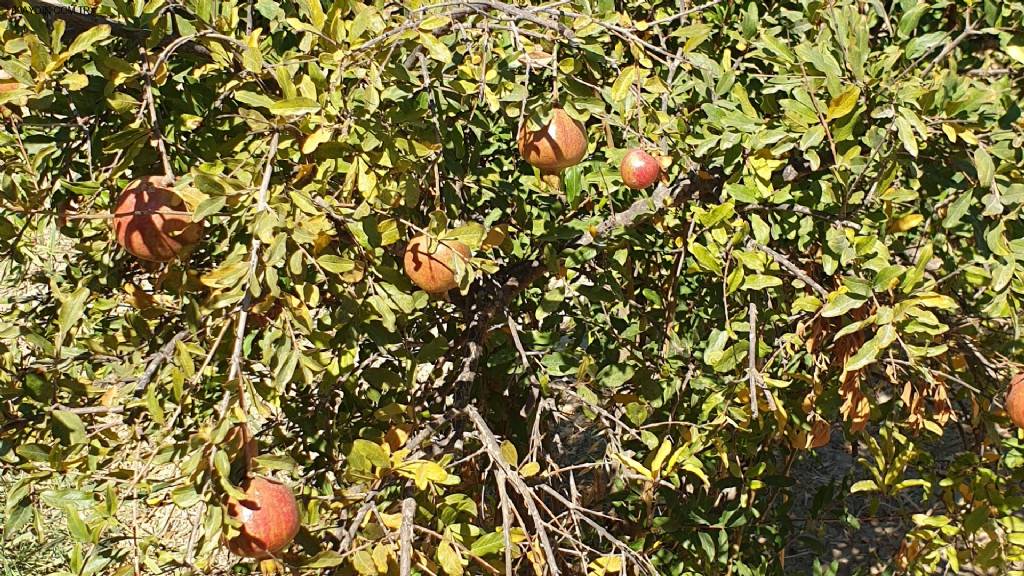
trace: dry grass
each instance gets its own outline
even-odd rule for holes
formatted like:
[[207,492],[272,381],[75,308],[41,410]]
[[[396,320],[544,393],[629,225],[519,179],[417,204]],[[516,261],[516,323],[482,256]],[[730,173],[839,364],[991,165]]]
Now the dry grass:
[[[36,576],[50,573],[61,569],[65,564],[71,545],[62,516],[56,511],[43,511],[44,521],[40,523],[45,532],[38,536],[28,527],[15,534],[0,533],[0,576]],[[0,526],[6,519],[4,513],[6,506],[8,490],[18,478],[10,474],[0,475],[0,501],[3,505],[0,509]]]

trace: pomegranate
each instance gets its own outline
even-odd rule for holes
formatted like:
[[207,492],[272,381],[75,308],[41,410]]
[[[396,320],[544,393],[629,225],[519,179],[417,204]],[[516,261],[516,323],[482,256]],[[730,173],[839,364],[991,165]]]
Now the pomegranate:
[[243,487],[245,491],[245,499],[240,501],[231,499],[228,504],[228,514],[241,523],[241,534],[228,541],[227,546],[232,553],[243,557],[264,559],[275,555],[289,545],[299,531],[300,525],[298,506],[290,488],[281,483],[260,477],[252,477]]
[[661,174],[661,166],[657,159],[645,151],[639,148],[633,148],[627,152],[620,165],[620,172],[623,182],[627,187],[637,190],[647,188],[656,182]]
[[586,156],[588,144],[584,125],[571,117],[562,108],[555,108],[548,123],[540,129],[532,132],[528,131],[525,122],[518,136],[518,149],[523,158],[530,164],[540,169],[542,175],[557,177],[548,180],[556,180],[561,171],[580,162]]
[[1011,380],[1005,402],[1005,409],[1012,421],[1020,428],[1024,428],[1024,384],[1024,373],[1017,373]]
[[404,254],[404,269],[409,278],[419,287],[426,292],[432,294],[440,294],[457,287],[454,259],[457,255],[465,261],[470,258],[470,249],[461,242],[453,240],[432,240],[422,235],[412,239],[409,243]]
[[149,176],[128,185],[117,201],[114,213],[113,224],[117,242],[129,252],[140,259],[158,262],[167,262],[180,256],[200,240],[203,224],[192,222],[190,215],[181,213],[186,209],[184,202],[169,186],[166,177]]

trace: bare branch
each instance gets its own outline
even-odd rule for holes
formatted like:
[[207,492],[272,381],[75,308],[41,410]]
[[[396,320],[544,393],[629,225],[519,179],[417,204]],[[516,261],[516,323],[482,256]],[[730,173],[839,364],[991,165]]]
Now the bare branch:
[[592,512],[575,504],[567,499],[549,486],[541,484],[539,488],[553,497],[572,512],[575,517],[581,520],[593,528],[600,537],[611,543],[623,553],[632,559],[637,565],[642,567],[651,574],[659,574],[656,568],[645,558],[639,555],[625,543],[615,537],[597,522],[594,521],[582,512]]
[[[239,310],[235,341],[230,364],[228,380],[231,381],[240,374],[241,355],[248,313],[252,298],[251,291],[247,289]],[[270,147],[266,158],[261,185],[258,193],[256,210],[257,214],[266,210],[268,193],[273,170],[273,164],[277,153],[279,142],[279,133],[275,132],[271,138]],[[254,276],[259,256],[260,240],[254,234],[250,249],[249,272],[249,279]]]
[[496,473],[496,479],[502,514],[502,524],[504,547],[505,575],[514,574],[512,567],[511,519],[511,503],[507,494],[505,474],[499,469]]
[[416,509],[416,503],[415,499],[410,497],[403,500],[401,511],[400,542],[400,576],[409,576],[411,572],[413,532]]
[[539,539],[545,554],[550,573],[554,576],[559,576],[556,556],[549,540],[543,519],[536,505],[535,496],[516,471],[511,468],[503,459],[500,447],[495,436],[474,406],[467,406],[466,413],[477,429],[480,439],[494,464],[499,468],[517,492],[522,496],[529,515],[533,521]]
[[798,267],[790,261],[787,257],[771,248],[762,245],[752,240],[749,245],[768,254],[771,257],[783,268],[815,290],[818,294],[824,298],[828,296],[829,292]]
[[177,342],[182,339],[188,334],[188,330],[182,330],[177,333],[160,348],[158,352],[151,357],[144,372],[137,382],[135,390],[136,396],[142,394],[158,371],[162,364],[170,358],[175,348]]
[[759,414],[757,396],[757,351],[756,318],[757,318],[756,305],[751,301],[748,305],[748,326],[749,330],[748,347],[748,371],[750,403],[753,420],[757,418]]

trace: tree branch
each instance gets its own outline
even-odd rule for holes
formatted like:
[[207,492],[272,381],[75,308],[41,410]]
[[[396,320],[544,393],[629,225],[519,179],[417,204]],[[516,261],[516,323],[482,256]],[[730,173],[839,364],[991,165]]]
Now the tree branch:
[[821,297],[825,298],[829,295],[829,291],[824,288],[798,267],[790,261],[787,257],[771,248],[762,245],[754,241],[750,241],[749,245],[768,254],[774,260],[783,268],[815,290]]
[[406,498],[402,503],[401,511],[400,542],[400,576],[409,576],[411,572],[413,532],[416,509],[416,502],[414,498]]
[[[248,313],[252,298],[251,292],[248,287],[240,307],[237,325],[236,336],[230,364],[228,379],[230,381],[240,374],[241,353]],[[279,143],[279,133],[275,132],[271,138],[270,147],[266,158],[261,185],[259,189],[256,209],[257,213],[263,212],[267,207],[267,197],[272,176],[274,160],[276,156]],[[255,234],[251,242],[249,268],[249,277],[254,276],[259,255],[260,241]]]
[[182,330],[177,333],[160,348],[157,353],[151,357],[144,372],[136,384],[135,395],[137,396],[143,393],[157,373],[162,364],[170,358],[175,348],[177,342],[182,339],[188,334],[188,330]]
[[545,523],[535,503],[535,496],[519,475],[517,471],[512,469],[505,461],[501,453],[501,449],[493,433],[475,407],[471,405],[466,408],[466,413],[477,429],[479,438],[494,464],[498,467],[512,486],[523,498],[527,511],[534,523],[537,534],[546,557],[550,572],[554,576],[559,576],[556,556],[549,540],[545,527]]
[[[138,42],[145,41],[150,35],[150,31],[133,27],[113,19],[101,15],[79,11],[76,7],[62,3],[48,0],[21,0],[21,3],[32,8],[36,14],[51,23],[56,20],[63,20],[66,26],[66,30],[73,37],[91,28],[102,25],[109,25],[112,35]],[[210,51],[203,45],[196,42],[188,42],[181,48],[184,52],[208,61],[212,59]],[[0,0],[0,8],[20,9],[16,0]],[[169,36],[162,41],[160,47],[175,41],[178,36]]]

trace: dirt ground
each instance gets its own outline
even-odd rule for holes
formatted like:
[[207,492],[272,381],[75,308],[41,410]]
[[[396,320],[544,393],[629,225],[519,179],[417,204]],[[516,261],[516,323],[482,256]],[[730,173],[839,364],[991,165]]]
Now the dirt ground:
[[[844,479],[853,474],[852,481],[863,479],[866,475],[851,452],[851,445],[844,436],[842,426],[834,425],[829,445],[810,452],[794,465],[790,475],[797,483],[791,491],[798,496],[793,505],[791,518],[803,529],[786,550],[786,574],[812,575],[815,559],[825,568],[834,561],[838,563],[837,576],[857,576],[898,574],[892,564],[907,531],[913,527],[911,514],[928,512],[928,508],[922,503],[919,492],[907,490],[899,497],[881,500],[876,511],[871,511],[871,497],[866,494],[850,494],[842,488]],[[944,466],[963,449],[961,438],[952,421],[941,438],[922,444],[934,458],[937,466]],[[816,515],[811,513],[813,500],[819,491],[831,483],[837,487],[836,495],[826,512]],[[978,571],[968,565],[961,566],[960,575],[997,574]],[[859,528],[843,522],[844,508],[846,513],[858,519]],[[867,451],[861,445],[861,457]]]

